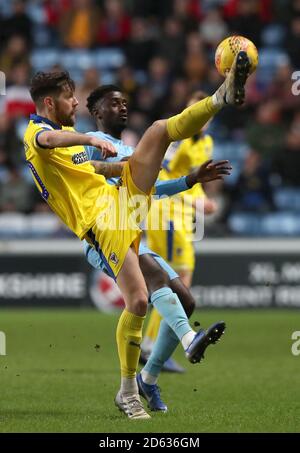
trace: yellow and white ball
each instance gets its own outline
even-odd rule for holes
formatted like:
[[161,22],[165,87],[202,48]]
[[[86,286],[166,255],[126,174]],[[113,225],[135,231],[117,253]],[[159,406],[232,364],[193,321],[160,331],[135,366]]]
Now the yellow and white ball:
[[222,41],[218,46],[215,53],[215,64],[218,71],[221,75],[225,76],[230,69],[232,65],[234,59],[236,55],[239,51],[245,51],[247,54],[251,62],[250,73],[254,72],[258,64],[258,52],[256,47],[252,41],[242,36],[230,36]]

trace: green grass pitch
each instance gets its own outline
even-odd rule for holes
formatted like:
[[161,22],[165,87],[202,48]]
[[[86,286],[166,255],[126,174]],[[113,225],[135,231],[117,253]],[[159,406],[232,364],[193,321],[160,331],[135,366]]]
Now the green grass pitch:
[[0,310],[0,330],[6,334],[7,356],[0,356],[0,380],[1,384],[0,415],[0,432],[96,432],[101,433],[120,432],[170,433],[179,432],[300,432],[300,357],[291,354],[292,332],[300,329],[300,312],[293,310],[197,311],[191,321],[200,321],[205,328],[214,321],[224,319],[227,324],[227,330],[220,343],[207,349],[205,361],[197,365],[188,364],[179,345],[175,357],[188,371],[183,375],[162,374],[160,381],[162,396],[170,408],[167,414],[152,413],[152,420],[130,421],[115,408],[113,400],[119,385],[119,368],[115,340],[117,316],[102,314],[94,310]]

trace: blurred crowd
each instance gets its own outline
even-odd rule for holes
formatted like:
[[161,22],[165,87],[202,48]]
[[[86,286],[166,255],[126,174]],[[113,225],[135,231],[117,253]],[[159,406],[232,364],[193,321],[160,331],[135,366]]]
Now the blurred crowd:
[[131,117],[123,139],[134,146],[146,128],[155,119],[178,113],[183,108],[190,93],[199,89],[211,93],[223,82],[214,65],[214,54],[217,44],[229,34],[241,34],[252,40],[258,47],[260,57],[258,71],[249,78],[246,106],[238,109],[228,108],[223,110],[212,123],[209,130],[215,141],[215,158],[230,158],[234,167],[233,175],[223,184],[212,184],[207,187],[209,195],[218,201],[220,209],[212,219],[208,219],[207,232],[211,235],[249,234],[256,235],[297,234],[299,229],[300,155],[300,0],[123,0],[18,0],[10,1],[0,0],[0,74],[0,214],[10,216],[14,213],[48,213],[48,208],[33,186],[24,158],[22,139],[28,116],[34,109],[28,90],[30,78],[36,70],[68,69],[77,84],[76,92],[79,102],[76,129],[85,132],[95,128],[85,106],[86,96],[101,83],[115,83],[129,95]]

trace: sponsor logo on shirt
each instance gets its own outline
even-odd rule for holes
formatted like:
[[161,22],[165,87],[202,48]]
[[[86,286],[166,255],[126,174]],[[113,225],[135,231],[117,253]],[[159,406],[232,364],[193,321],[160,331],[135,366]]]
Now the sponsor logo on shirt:
[[85,151],[75,154],[73,154],[72,157],[73,164],[78,165],[84,163],[88,161],[88,156],[86,152]]

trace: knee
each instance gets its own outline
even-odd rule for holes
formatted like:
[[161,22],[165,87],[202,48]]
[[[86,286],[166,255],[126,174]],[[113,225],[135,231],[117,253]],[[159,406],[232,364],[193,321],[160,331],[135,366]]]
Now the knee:
[[138,291],[133,292],[130,303],[132,312],[138,316],[145,316],[146,312],[147,312],[148,300],[148,293],[147,291],[143,289],[136,290]]
[[145,282],[147,283],[149,292],[152,293],[160,288],[169,286],[170,283],[169,278],[166,272],[161,269],[155,269],[151,274],[151,278],[147,279],[149,281]]
[[167,121],[165,120],[155,120],[157,121],[153,122],[151,128],[153,129],[153,133],[154,131],[156,137],[160,137],[162,139],[169,140],[169,138],[167,130]]

